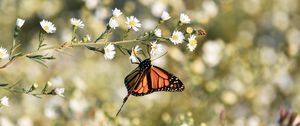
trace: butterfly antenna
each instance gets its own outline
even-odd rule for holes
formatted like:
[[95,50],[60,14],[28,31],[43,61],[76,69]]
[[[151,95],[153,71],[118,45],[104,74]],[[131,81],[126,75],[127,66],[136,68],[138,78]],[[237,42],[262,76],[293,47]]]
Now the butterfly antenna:
[[167,50],[164,54],[156,58],[151,60],[152,61],[156,60],[164,56],[169,52]]
[[130,93],[126,94],[128,95],[123,99],[123,102],[121,106],[116,115],[117,118],[118,114],[122,111],[121,110],[126,102],[130,95]]

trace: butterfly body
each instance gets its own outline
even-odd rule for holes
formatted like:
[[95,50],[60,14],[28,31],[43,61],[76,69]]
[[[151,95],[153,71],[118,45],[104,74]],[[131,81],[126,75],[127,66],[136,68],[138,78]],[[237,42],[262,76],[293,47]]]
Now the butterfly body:
[[154,92],[161,91],[176,92],[180,92],[184,90],[184,86],[183,84],[177,77],[170,73],[158,67],[151,64],[151,60],[150,59],[146,59],[139,63],[139,66],[126,76],[124,80],[125,85],[128,93],[126,97],[124,98],[123,103],[117,114],[118,116],[118,114],[130,95],[137,96],[143,96]]

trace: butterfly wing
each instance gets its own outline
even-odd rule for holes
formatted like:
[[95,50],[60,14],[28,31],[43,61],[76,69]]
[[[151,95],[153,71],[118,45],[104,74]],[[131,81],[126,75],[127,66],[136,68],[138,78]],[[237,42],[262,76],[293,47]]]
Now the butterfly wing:
[[173,92],[178,91],[182,91],[184,90],[184,86],[183,84],[177,77],[170,73],[156,66],[151,66],[151,68],[149,70],[145,71],[144,75],[138,80],[138,83],[131,94],[135,96],[142,96],[157,91],[168,91]]
[[145,77],[145,75],[144,71],[146,70],[141,70],[140,67],[138,67],[130,73],[125,77],[125,85],[127,89],[128,92],[131,92],[135,87],[141,79],[141,77],[142,79],[144,75]]

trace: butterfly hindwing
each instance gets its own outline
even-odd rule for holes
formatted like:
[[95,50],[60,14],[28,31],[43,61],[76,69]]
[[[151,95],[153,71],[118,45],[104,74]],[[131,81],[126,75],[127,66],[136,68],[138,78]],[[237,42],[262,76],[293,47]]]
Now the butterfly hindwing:
[[132,90],[133,90],[134,87],[141,78],[144,78],[142,77],[144,74],[142,70],[141,71],[139,67],[138,67],[130,73],[125,77],[125,85],[127,89],[128,92]]

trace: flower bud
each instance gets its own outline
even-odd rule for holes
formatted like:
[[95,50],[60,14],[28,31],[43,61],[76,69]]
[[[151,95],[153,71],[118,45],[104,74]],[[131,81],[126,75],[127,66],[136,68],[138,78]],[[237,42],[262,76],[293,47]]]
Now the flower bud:
[[186,31],[188,34],[192,34],[194,30],[193,29],[192,27],[188,27],[187,26]]

